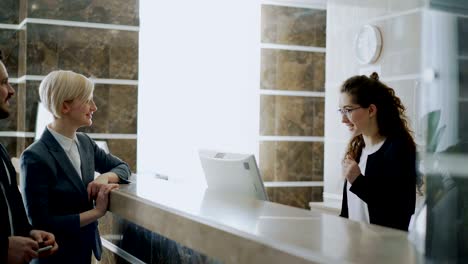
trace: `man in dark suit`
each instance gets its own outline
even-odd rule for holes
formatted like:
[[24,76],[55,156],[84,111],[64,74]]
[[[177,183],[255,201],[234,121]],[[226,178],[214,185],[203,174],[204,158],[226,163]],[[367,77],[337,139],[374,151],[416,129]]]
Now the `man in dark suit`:
[[[57,251],[58,247],[53,234],[39,230],[33,230],[27,219],[22,199],[17,184],[16,177],[16,173],[6,149],[0,143],[0,263],[16,264],[17,263],[26,263],[30,261],[34,258],[47,256]],[[1,50],[0,53],[0,119],[6,119],[9,115],[9,99],[13,96],[15,92],[8,82],[8,74],[4,65]],[[51,249],[38,253],[38,248],[52,245]]]

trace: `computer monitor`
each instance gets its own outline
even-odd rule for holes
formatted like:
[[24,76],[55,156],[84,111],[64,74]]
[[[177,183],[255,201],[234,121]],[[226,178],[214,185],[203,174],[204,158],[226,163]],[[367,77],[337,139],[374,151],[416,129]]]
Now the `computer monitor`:
[[45,107],[41,102],[38,102],[37,113],[36,118],[35,139],[36,142],[41,137],[43,132],[48,124],[54,121],[53,116]]
[[231,194],[247,196],[261,200],[269,200],[258,168],[254,155],[250,154],[244,154],[228,153],[209,150],[200,150],[199,154],[209,191],[210,190],[219,191],[227,194]]

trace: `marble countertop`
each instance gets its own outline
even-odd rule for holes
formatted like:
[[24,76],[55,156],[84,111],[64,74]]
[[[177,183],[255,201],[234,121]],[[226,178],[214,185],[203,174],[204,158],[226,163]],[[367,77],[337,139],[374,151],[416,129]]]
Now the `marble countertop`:
[[121,185],[119,190],[112,191],[111,198],[110,211],[126,219],[225,263],[419,263],[420,256],[407,238],[407,233],[383,227],[358,223],[340,217],[311,210],[304,210],[269,202],[247,199],[176,184],[147,175],[139,175],[136,183]]

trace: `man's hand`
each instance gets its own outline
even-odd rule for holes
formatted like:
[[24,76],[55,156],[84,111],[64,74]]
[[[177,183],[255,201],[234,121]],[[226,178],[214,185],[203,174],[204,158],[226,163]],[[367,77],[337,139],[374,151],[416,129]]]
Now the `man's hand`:
[[15,236],[11,236],[7,239],[9,239],[8,255],[8,261],[7,259],[8,264],[21,264],[28,263],[34,258],[38,258],[38,254],[36,251],[39,247],[38,242],[30,238],[26,237]]
[[51,233],[40,230],[31,230],[30,235],[38,244],[41,247],[52,246],[52,249],[44,251],[39,254],[39,257],[46,257],[55,253],[58,249],[58,244],[56,243],[54,235]]

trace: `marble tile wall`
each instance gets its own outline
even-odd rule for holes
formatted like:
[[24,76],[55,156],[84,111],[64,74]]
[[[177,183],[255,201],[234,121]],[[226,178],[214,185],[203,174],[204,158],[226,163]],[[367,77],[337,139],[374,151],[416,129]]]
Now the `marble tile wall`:
[[25,98],[26,102],[25,117],[24,131],[31,132],[35,132],[36,130],[37,103],[40,101],[39,96],[38,88],[39,90],[40,81],[27,81],[26,84],[26,93]]
[[260,143],[260,154],[261,174],[263,177],[264,181],[323,181],[323,142],[298,142],[276,141],[265,141]]
[[309,204],[310,201],[318,202],[324,200],[322,199],[323,187],[268,187],[266,190],[271,201],[287,205],[306,209],[310,209]]
[[321,53],[298,51],[294,51],[267,49],[262,49],[261,56],[261,89],[280,90],[311,91],[324,91],[325,81],[325,54]]
[[95,0],[91,1],[87,0],[72,1],[66,0],[28,0],[22,11],[22,16],[32,18],[52,19],[74,21],[98,23],[111,24],[128,25],[139,26],[139,0]]
[[[0,47],[6,56],[6,64],[11,78],[34,75],[43,76],[54,70],[60,69],[71,70],[92,77],[104,79],[138,80],[138,31],[133,31],[110,29],[99,29],[88,27],[49,25],[29,21],[21,31],[0,29]],[[2,0],[2,7],[0,11],[0,23],[18,24],[26,18],[33,18],[132,26],[139,26],[139,0],[107,0],[79,1],[57,0]],[[120,134],[137,134],[137,86],[102,84],[97,84],[95,91],[95,99],[99,109],[94,116],[94,126],[82,130],[89,133]],[[39,81],[28,81],[15,87],[16,95],[11,102],[15,110],[10,118],[0,121],[0,130],[7,131],[35,132],[35,124],[37,109]],[[136,168],[136,139],[114,139],[107,141],[111,151],[129,164],[134,172]],[[11,156],[19,156],[26,146],[32,143],[32,138],[18,138],[15,143],[11,138],[7,141]]]
[[122,79],[130,79],[134,80],[138,79],[138,32],[88,28],[82,28],[36,24],[28,25],[27,34],[27,75],[45,75],[54,70],[61,69],[71,70],[85,75],[99,78]]
[[300,8],[283,6],[267,5],[262,5],[261,34],[263,43],[269,43],[304,46],[325,47],[326,33],[326,10],[317,10],[306,8]]
[[1,4],[0,13],[0,24],[18,24],[19,18],[19,0],[2,0]]
[[[117,156],[124,161],[129,165],[132,172],[138,171],[136,166],[137,162],[137,139],[104,139],[107,143],[109,148],[113,155]],[[100,140],[99,138],[95,140]]]
[[16,78],[18,75],[18,68],[19,62],[18,64],[19,50],[19,33],[17,30],[13,30],[0,28],[0,50],[2,51],[4,58],[3,62],[7,68],[8,72],[10,78]]
[[265,95],[261,95],[260,102],[260,135],[265,136],[323,136],[324,110],[324,98],[316,97],[285,96]]
[[95,86],[94,95],[94,100],[98,109],[93,115],[93,124],[91,127],[83,128],[82,131],[89,133],[112,133],[135,134],[137,133],[137,94],[138,90],[136,86],[116,85],[107,85],[99,84]]
[[[282,92],[323,92],[325,85],[325,52],[295,51],[293,47],[302,46],[306,51],[308,47],[319,48],[325,48],[327,11],[323,10],[264,4],[261,9],[261,42],[265,44],[273,44],[280,45],[281,49],[277,49],[273,46],[261,49],[260,89]],[[281,95],[260,95],[260,136],[315,136],[322,137],[324,129],[324,97]],[[277,140],[279,141],[260,141],[259,158],[260,169],[265,181],[321,181],[323,177],[323,144],[319,142],[293,142]],[[302,208],[308,208],[308,204],[313,198],[317,201],[321,200],[321,192],[317,196],[311,195],[312,188],[284,187],[286,188],[267,188],[273,201]],[[314,193],[321,191],[315,188]]]

